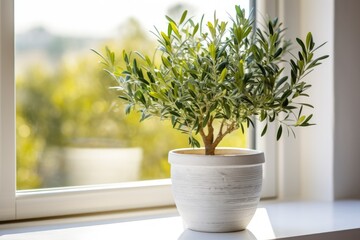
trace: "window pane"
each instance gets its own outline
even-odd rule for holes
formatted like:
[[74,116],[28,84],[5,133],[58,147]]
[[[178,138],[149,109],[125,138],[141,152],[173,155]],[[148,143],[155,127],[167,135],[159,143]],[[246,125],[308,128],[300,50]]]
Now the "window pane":
[[[124,107],[114,93],[107,88],[113,84],[102,70],[97,57],[90,49],[102,51],[106,45],[119,51],[123,49],[141,51],[150,55],[157,44],[154,37],[150,32],[154,25],[161,29],[165,29],[165,14],[177,19],[184,9],[188,9],[191,15],[202,15],[211,16],[216,8],[218,18],[225,19],[228,13],[233,13],[235,4],[239,4],[248,10],[248,1],[219,1],[215,0],[197,1],[137,0],[131,1],[107,0],[15,0],[16,57],[17,143],[17,189],[27,189],[57,187],[169,178],[169,165],[167,161],[167,153],[170,149],[188,146],[188,137],[172,129],[170,123],[153,119],[140,123],[138,114],[124,115]],[[245,137],[240,132],[236,132],[222,143],[228,146],[246,146]]]

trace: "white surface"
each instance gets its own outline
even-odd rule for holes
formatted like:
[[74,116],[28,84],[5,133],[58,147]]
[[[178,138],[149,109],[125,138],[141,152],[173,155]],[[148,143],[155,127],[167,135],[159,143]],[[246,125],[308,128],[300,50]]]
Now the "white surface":
[[53,223],[46,226],[46,222],[37,222],[37,227],[27,227],[22,223],[23,227],[13,228],[17,225],[6,224],[0,225],[0,240],[28,240],[49,239],[60,240],[64,239],[79,240],[87,240],[104,239],[108,240],[131,239],[143,239],[170,240],[174,239],[183,240],[230,240],[234,239],[253,240],[284,238],[288,237],[333,232],[350,229],[356,229],[353,235],[349,234],[346,238],[341,238],[341,232],[337,232],[337,238],[349,240],[358,239],[360,232],[360,200],[356,201],[326,202],[300,202],[278,203],[264,203],[257,211],[254,217],[245,231],[229,233],[202,233],[184,229],[181,218],[174,214],[164,214],[144,219],[134,218],[129,218],[125,221],[121,216],[116,217],[112,216],[110,219],[94,220],[70,223],[56,224]]

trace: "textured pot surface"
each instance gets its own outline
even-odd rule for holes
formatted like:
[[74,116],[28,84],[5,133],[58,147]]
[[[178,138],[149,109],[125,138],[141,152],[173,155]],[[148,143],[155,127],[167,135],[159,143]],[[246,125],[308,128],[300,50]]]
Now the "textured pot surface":
[[264,154],[258,151],[246,149],[226,148],[219,148],[213,156],[202,155],[203,149],[182,149],[174,150],[169,152],[169,161],[171,165],[172,190],[178,210],[188,228],[199,231],[210,232],[226,232],[244,230],[253,216],[256,210],[260,197],[262,182],[262,165],[264,162]]

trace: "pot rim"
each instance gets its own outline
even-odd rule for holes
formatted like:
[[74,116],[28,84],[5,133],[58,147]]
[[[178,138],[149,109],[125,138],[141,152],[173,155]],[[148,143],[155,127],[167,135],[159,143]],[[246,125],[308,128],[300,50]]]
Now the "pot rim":
[[215,155],[204,155],[204,148],[187,148],[175,149],[170,151],[168,160],[171,165],[198,166],[206,166],[210,167],[215,166],[231,167],[257,165],[265,163],[264,153],[258,150],[243,148],[220,147],[215,150]]

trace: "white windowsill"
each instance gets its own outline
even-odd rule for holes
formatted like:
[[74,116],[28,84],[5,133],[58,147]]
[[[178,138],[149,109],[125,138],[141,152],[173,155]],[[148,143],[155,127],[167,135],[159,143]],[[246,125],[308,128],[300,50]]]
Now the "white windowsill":
[[324,239],[328,240],[335,239],[360,239],[360,200],[351,200],[347,201],[325,202],[272,202],[265,201],[261,203],[247,230],[240,232],[217,234],[195,232],[184,228],[181,218],[177,214],[175,208],[143,211],[141,218],[136,212],[124,213],[117,213],[60,219],[42,220],[26,222],[0,224],[0,240],[13,240],[24,239],[28,240],[47,239],[65,239],[80,240],[105,239],[109,240],[116,239],[147,239],[168,240],[177,239],[181,240],[200,239],[213,240],[242,239],[247,240],[252,239]]

